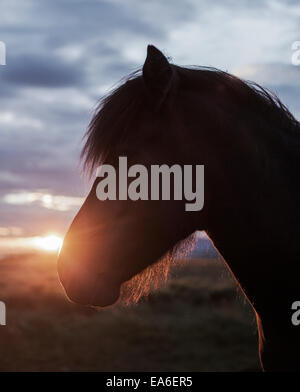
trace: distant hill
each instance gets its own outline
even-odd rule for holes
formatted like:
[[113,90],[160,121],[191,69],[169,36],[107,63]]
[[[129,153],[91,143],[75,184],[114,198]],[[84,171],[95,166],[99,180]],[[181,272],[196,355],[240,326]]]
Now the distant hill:
[[189,256],[189,257],[194,258],[213,258],[217,259],[221,257],[216,250],[211,242],[208,238],[199,238],[199,239],[193,250]]

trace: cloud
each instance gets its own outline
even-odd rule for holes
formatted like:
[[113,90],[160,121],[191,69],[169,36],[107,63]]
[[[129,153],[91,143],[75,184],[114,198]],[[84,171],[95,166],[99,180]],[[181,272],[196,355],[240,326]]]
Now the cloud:
[[59,87],[79,85],[82,84],[84,77],[80,67],[63,61],[60,57],[50,54],[47,56],[43,55],[38,55],[34,53],[28,53],[8,57],[7,64],[1,74],[1,79],[5,81],[19,86],[44,87]]
[[266,64],[250,64],[239,67],[233,70],[234,74],[243,79],[253,81],[267,88],[276,94],[281,100],[298,119],[300,119],[300,104],[299,100],[300,78],[300,66],[295,66],[290,64],[278,63],[268,63]]
[[263,64],[249,64],[233,69],[233,73],[238,76],[244,79],[251,80],[255,80],[257,83],[275,87],[282,86],[289,86],[297,88],[300,88],[300,66],[295,66],[290,64],[278,63],[267,63]]
[[0,227],[0,237],[14,236],[18,236],[22,235],[23,231],[18,227]]
[[15,205],[20,205],[37,204],[45,208],[60,211],[65,211],[74,210],[74,208],[79,207],[84,203],[84,199],[79,197],[73,197],[62,195],[53,195],[49,193],[41,192],[32,192],[25,191],[16,193],[6,194],[3,198],[4,203]]

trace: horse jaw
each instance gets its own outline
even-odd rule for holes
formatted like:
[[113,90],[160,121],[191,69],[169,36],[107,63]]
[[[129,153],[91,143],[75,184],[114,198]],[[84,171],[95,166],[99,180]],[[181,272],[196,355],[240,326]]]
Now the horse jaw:
[[60,256],[58,262],[58,274],[62,285],[69,299],[77,304],[104,307],[112,305],[119,299],[121,283],[116,277],[109,273],[92,273],[82,266],[82,263],[77,262],[73,265],[69,261],[69,257],[67,263],[64,252]]
[[120,284],[115,282],[111,281],[104,276],[97,281],[96,285],[93,290],[90,301],[90,305],[94,306],[105,307],[115,304],[118,300],[120,296]]

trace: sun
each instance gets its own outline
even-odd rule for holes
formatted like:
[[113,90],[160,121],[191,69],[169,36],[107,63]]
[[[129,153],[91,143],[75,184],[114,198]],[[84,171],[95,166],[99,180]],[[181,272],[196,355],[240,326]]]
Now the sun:
[[55,234],[51,234],[41,237],[35,237],[33,240],[33,244],[36,248],[49,252],[55,252],[59,251],[62,245],[63,241],[63,239],[59,236]]

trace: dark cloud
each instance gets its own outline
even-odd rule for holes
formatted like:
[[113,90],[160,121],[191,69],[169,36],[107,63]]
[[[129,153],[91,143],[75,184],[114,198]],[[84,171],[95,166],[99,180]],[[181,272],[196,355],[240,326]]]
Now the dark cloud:
[[2,75],[4,74],[5,70],[0,68],[0,102],[2,99],[6,100],[13,97],[18,94],[18,89],[16,86],[12,86],[11,83],[8,82],[3,79]]
[[45,87],[59,87],[79,85],[83,82],[84,76],[79,64],[75,65],[64,62],[57,56],[50,54],[47,56],[27,53],[27,54],[16,55],[8,57],[7,64],[1,73],[1,78],[4,82],[8,82],[20,86],[27,86],[36,87],[40,86]]

